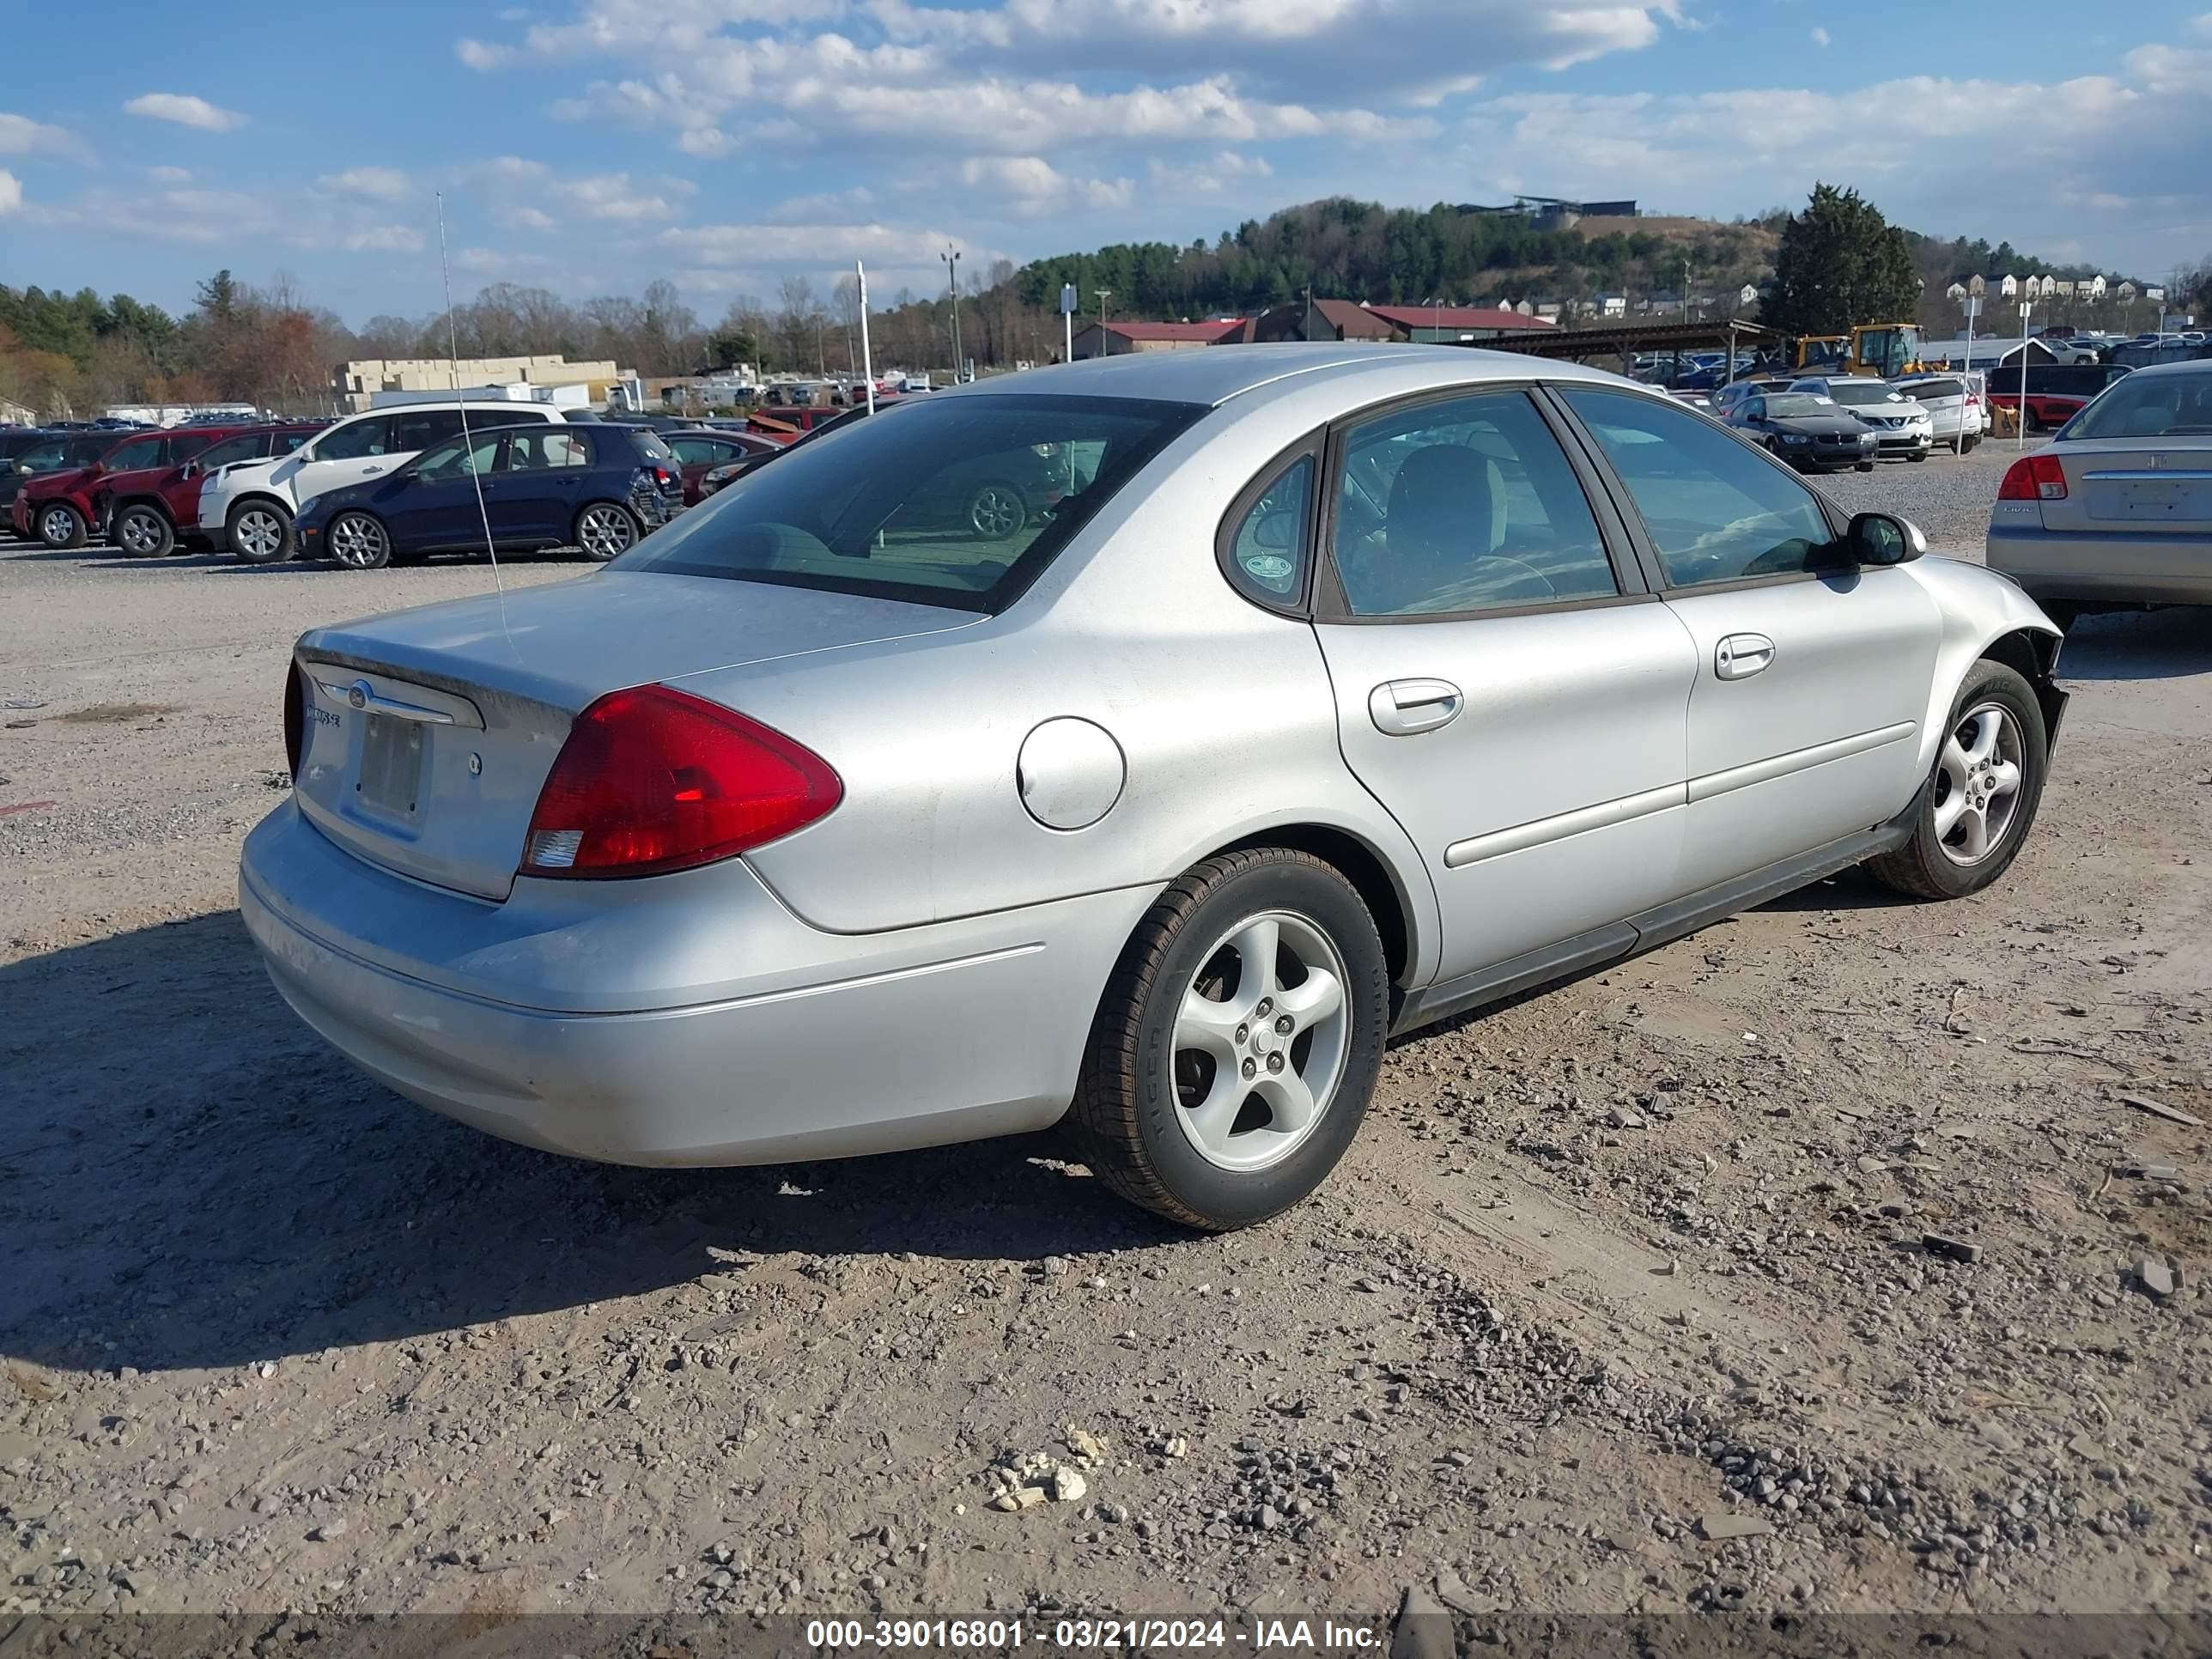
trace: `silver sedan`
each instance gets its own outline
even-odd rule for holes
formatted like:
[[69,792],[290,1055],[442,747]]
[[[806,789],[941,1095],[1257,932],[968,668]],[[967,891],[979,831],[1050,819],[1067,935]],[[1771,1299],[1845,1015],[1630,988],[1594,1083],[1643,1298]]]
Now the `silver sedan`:
[[2194,360],[2140,368],[2114,382],[2066,423],[2047,446],[2015,461],[2002,480],[1988,531],[1986,555],[1990,567],[2011,575],[2065,623],[2081,611],[2167,604],[2212,605],[2212,362]]
[[1596,372],[1455,348],[1234,347],[1042,369],[846,422],[784,453],[601,570],[575,581],[315,629],[298,641],[285,710],[296,789],[246,841],[240,905],[278,989],[302,1017],[368,1072],[426,1106],[503,1137],[581,1157],[646,1164],[726,1164],[878,1152],[1064,1125],[1111,1188],[1186,1224],[1224,1229],[1262,1219],[1315,1188],[1355,1136],[1390,1035],[1622,957],[1852,864],[1927,899],[1972,893],[1999,878],[2028,833],[2064,699],[2051,681],[2059,633],[2017,586],[1924,551],[1915,528],[1883,514],[1847,519],[1771,457],[1662,395]]

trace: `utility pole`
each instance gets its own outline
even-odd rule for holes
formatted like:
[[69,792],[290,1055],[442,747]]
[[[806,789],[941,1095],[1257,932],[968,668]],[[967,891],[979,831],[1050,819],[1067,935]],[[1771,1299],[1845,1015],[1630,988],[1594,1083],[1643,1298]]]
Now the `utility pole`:
[[1313,297],[1312,288],[1309,283],[1303,289],[1305,305],[1303,332],[1305,339],[1310,343]]
[[1101,288],[1096,290],[1099,308],[1099,325],[1101,334],[1099,344],[1099,356],[1103,357],[1109,355],[1105,331],[1107,314],[1107,301],[1115,291]]
[[1686,322],[1690,317],[1690,294],[1691,266],[1689,256],[1686,253],[1683,261],[1682,316]]
[[961,256],[957,250],[949,248],[940,256],[948,268],[948,290],[951,295],[954,384],[960,384],[963,379],[964,356],[962,346],[959,316],[959,299],[957,273],[957,264]]

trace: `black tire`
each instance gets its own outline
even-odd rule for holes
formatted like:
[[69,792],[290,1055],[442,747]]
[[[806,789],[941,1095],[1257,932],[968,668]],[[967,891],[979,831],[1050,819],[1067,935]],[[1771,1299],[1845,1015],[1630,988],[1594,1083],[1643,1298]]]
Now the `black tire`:
[[1909,454],[1908,460],[1914,463],[1922,463],[1928,459],[1931,452],[1923,450]]
[[255,499],[240,502],[231,509],[226,521],[225,545],[240,562],[259,565],[276,562],[293,556],[297,548],[293,514],[276,501]]
[[109,533],[110,543],[128,556],[152,558],[165,557],[175,550],[176,532],[165,513],[147,503],[133,503],[117,514]]
[[1025,526],[1030,512],[1026,499],[1018,486],[1005,479],[988,479],[978,484],[969,494],[963,507],[963,522],[969,530],[988,541],[1009,540]]
[[426,564],[431,556],[430,552],[423,549],[393,550],[390,554],[388,562],[393,568],[414,567]]
[[40,503],[33,511],[32,520],[40,540],[46,547],[56,551],[82,548],[88,539],[88,527],[84,515],[68,502],[55,501]]
[[[1258,1223],[1299,1202],[1324,1180],[1352,1140],[1373,1091],[1387,1034],[1389,971],[1374,920],[1358,893],[1335,868],[1305,852],[1263,847],[1207,860],[1169,884],[1125,946],[1097,1010],[1067,1126],[1085,1160],[1101,1181],[1122,1198],[1194,1229],[1226,1231]],[[1333,1090],[1307,1132],[1275,1161],[1249,1170],[1227,1169],[1200,1152],[1183,1123],[1187,1115],[1180,1089],[1193,1085],[1190,1073],[1178,1065],[1173,1034],[1185,995],[1212,964],[1231,952],[1224,942],[1248,921],[1273,913],[1306,927],[1333,949],[1343,969],[1343,1045]],[[1301,1071],[1315,1056],[1298,1059],[1299,1032],[1282,1056]],[[1238,1092],[1236,1123],[1258,1097]],[[1263,1040],[1261,1024],[1252,1023],[1255,1043]]]
[[1875,469],[1875,463],[1872,460],[1863,460],[1854,464],[1854,470],[1859,472],[1873,472]]
[[[2014,669],[1984,659],[1968,673],[1954,708],[1911,840],[1905,846],[1867,861],[1866,869],[1879,882],[1910,896],[1930,900],[1960,898],[1989,887],[2008,870],[2032,826],[2046,775],[2048,741],[2042,710],[2032,688]],[[2021,773],[2015,801],[2001,832],[1973,862],[1962,862],[1944,847],[1937,817],[1956,785],[1948,775],[1945,755],[1953,738],[1963,739],[1970,717],[1987,707],[2002,709],[2014,724],[2020,753],[2012,758]]]

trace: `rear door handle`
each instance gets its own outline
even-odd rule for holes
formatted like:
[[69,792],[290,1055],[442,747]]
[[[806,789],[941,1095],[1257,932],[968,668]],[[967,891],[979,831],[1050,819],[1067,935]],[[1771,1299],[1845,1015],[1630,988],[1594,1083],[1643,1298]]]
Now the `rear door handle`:
[[1370,710],[1372,721],[1379,731],[1392,736],[1413,735],[1439,728],[1457,717],[1465,703],[1460,689],[1448,681],[1425,678],[1395,680],[1376,686],[1370,697]]
[[1771,665],[1775,656],[1775,643],[1767,636],[1753,633],[1737,633],[1723,637],[1716,647],[1715,670],[1717,678],[1723,680],[1741,680],[1760,672]]

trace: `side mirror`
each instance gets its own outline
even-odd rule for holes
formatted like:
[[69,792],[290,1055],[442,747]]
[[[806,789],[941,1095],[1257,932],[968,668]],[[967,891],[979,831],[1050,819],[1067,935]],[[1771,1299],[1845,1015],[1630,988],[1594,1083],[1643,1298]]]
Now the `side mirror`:
[[1867,567],[1896,566],[1923,556],[1927,550],[1925,537],[1919,528],[1908,520],[1885,513],[1863,513],[1853,516],[1844,538],[1846,550],[1857,565]]

